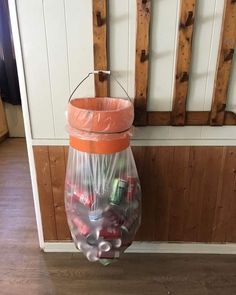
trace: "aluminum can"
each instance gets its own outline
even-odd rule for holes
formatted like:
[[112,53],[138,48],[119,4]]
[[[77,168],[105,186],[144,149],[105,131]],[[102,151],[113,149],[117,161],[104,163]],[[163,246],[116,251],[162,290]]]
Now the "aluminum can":
[[114,204],[119,205],[125,197],[127,192],[128,184],[127,180],[116,178],[113,183],[111,196],[110,199],[111,203]]
[[127,179],[128,184],[128,188],[126,200],[128,202],[132,202],[134,200],[135,194],[137,183],[137,178],[132,177],[128,176]]
[[104,228],[100,230],[99,236],[104,238],[106,240],[110,240],[117,239],[121,238],[121,232],[120,228],[116,227],[112,227],[114,228]]
[[98,249],[102,252],[107,252],[111,250],[112,246],[110,242],[103,240],[101,240],[98,244]]

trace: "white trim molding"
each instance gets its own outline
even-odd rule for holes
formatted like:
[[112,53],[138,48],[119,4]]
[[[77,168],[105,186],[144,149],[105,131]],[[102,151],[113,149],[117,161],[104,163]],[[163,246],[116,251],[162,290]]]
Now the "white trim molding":
[[36,217],[37,230],[40,248],[44,248],[44,241],[41,216],[39,200],[35,166],[33,151],[32,144],[32,137],[30,119],[28,104],[26,84],[22,54],[18,23],[17,14],[17,9],[15,0],[9,0],[9,6],[10,16],[14,46],[16,59],[18,76],[21,96],[22,107],[26,140],[30,171],[32,186],[33,194],[34,206]]
[[[155,242],[134,242],[126,251],[126,253],[158,253],[189,254],[236,254],[236,244],[230,243],[223,244],[201,243],[177,243]],[[45,252],[78,252],[74,245],[74,243],[70,242],[45,242],[43,250]]]
[[[134,139],[132,140],[131,141],[131,146],[236,146],[236,139],[168,139]],[[33,146],[68,146],[69,144],[69,140],[65,139],[32,139],[32,142]]]

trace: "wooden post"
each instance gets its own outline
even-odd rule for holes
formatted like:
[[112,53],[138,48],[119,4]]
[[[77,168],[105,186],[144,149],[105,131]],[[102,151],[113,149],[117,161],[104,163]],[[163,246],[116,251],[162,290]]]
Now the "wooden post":
[[192,48],[192,44],[193,28],[195,13],[195,0],[181,0],[181,8],[180,15],[179,32],[178,43],[176,72],[174,96],[172,109],[171,120],[171,125],[184,125],[186,120],[186,106],[188,89],[189,73],[190,66],[191,60]]
[[[94,66],[95,70],[108,70],[108,47],[107,18],[108,20],[107,13],[107,0],[93,0],[93,25],[94,59]],[[95,76],[95,90],[96,96],[109,96],[109,83],[107,74],[100,74]]]
[[149,36],[151,13],[151,0],[137,0],[137,24],[136,47],[136,52],[135,75],[135,103],[134,101],[135,109],[135,125],[143,126],[147,124],[147,109],[148,83],[149,58]]
[[236,40],[236,0],[225,0],[224,14],[223,19],[221,37],[220,46],[218,56],[218,62],[217,71],[215,79],[215,86],[213,94],[213,98],[210,117],[210,125],[221,126],[225,123],[225,112],[227,99],[227,95],[230,77],[231,70],[234,51]]

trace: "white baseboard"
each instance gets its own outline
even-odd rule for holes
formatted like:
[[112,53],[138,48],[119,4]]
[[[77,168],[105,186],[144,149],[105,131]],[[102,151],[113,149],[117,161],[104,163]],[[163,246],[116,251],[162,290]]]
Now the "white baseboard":
[[[126,253],[165,253],[188,254],[236,254],[236,244],[230,243],[222,244],[200,243],[178,243],[144,242],[134,242],[126,251]],[[74,245],[74,243],[70,242],[45,242],[43,250],[45,252],[78,252]]]

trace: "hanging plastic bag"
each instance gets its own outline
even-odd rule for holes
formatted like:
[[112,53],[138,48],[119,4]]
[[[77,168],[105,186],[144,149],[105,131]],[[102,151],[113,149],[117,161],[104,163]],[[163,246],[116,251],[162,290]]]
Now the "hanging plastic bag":
[[[99,261],[106,265],[118,258],[132,242],[140,224],[141,216],[141,190],[138,176],[130,145],[131,129],[134,117],[134,111],[132,101],[118,98],[97,97],[95,98],[83,98],[70,100],[68,106],[68,125],[70,136],[70,144],[65,186],[65,205],[69,227],[76,247],[83,252],[90,261]],[[79,86],[90,74],[77,86],[72,95]]]

